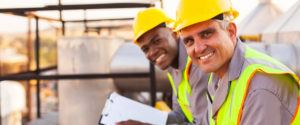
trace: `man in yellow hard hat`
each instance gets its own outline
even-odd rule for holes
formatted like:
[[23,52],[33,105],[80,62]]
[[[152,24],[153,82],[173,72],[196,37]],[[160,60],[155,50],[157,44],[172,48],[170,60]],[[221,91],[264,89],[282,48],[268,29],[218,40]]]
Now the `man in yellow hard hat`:
[[299,104],[299,79],[291,70],[281,63],[274,59],[266,55],[252,49],[240,41],[237,37],[237,30],[236,23],[230,22],[238,16],[238,12],[232,8],[231,0],[181,0],[178,7],[176,20],[177,24],[176,30],[179,31],[185,45],[188,54],[194,62],[204,71],[211,74],[210,80],[208,88],[210,97],[212,98],[210,112],[212,124],[215,122],[219,125],[239,124],[248,125],[256,125],[299,124],[299,113],[297,113]]
[[[170,80],[173,90],[173,110],[169,113],[168,117],[167,124],[201,124],[203,125],[208,124],[207,105],[206,95],[207,91],[207,84],[209,75],[201,71],[190,59],[187,55],[186,51],[182,42],[179,42],[179,38],[175,32],[173,32],[170,26],[174,21],[165,14],[162,10],[155,8],[149,8],[138,13],[133,25],[134,33],[134,41],[142,50],[149,61],[159,67],[160,69],[168,71],[168,76]],[[129,121],[133,124],[133,121]]]

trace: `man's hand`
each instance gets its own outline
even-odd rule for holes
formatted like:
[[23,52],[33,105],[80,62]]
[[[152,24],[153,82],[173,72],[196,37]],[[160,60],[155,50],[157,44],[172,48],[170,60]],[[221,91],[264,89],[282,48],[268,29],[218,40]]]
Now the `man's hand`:
[[127,120],[129,121],[124,121],[116,123],[116,125],[149,125],[151,124],[145,123],[144,123],[137,121],[131,120]]

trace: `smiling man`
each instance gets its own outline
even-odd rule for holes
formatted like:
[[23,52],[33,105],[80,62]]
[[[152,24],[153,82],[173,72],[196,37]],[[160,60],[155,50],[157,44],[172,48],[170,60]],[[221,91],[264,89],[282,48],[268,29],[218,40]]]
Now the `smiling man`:
[[274,59],[264,54],[258,52],[250,48],[243,43],[236,37],[237,31],[236,23],[230,22],[238,16],[238,12],[233,9],[230,0],[181,0],[177,12],[177,26],[176,30],[180,32],[188,54],[197,65],[204,71],[208,73],[212,73],[208,88],[211,99],[211,120],[216,122],[219,125],[237,124],[252,125],[275,125],[300,124],[299,113],[297,113],[299,104],[298,102],[300,93],[299,88],[299,79],[291,70],[281,63]]
[[[166,16],[166,15],[162,10],[155,8],[151,8],[143,11],[140,11],[135,19],[133,27],[135,36],[135,42],[142,50],[149,61],[159,67],[160,69],[168,71],[168,76],[170,80],[173,90],[173,110],[169,113],[168,117],[167,124],[199,124],[204,125],[208,124],[207,103],[206,97],[207,89],[207,84],[209,75],[203,72],[194,64],[192,62],[188,56],[183,44],[180,40],[176,33],[172,31],[172,30],[169,26],[174,23],[172,19]],[[134,121],[130,121],[132,125]]]
[[237,124],[252,125],[275,125],[300,124],[298,112],[299,101],[299,79],[291,70],[281,63],[274,59],[264,54],[258,52],[250,48],[243,43],[236,37],[237,31],[236,24],[230,21],[238,17],[238,12],[233,9],[230,0],[181,0],[177,12],[177,26],[176,30],[180,32],[188,54],[197,65],[204,71],[208,73],[212,73],[208,89],[212,99],[211,104],[211,120],[216,122],[219,125]]

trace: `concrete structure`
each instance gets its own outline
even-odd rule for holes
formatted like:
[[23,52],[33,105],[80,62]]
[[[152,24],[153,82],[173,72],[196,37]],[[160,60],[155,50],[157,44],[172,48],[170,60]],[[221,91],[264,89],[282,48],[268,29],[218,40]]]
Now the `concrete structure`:
[[[107,98],[110,92],[115,91],[115,88],[113,84],[111,79],[93,79],[89,80],[60,80],[58,85],[59,95],[59,125],[97,125],[104,105]],[[58,39],[58,74],[82,74],[86,73],[90,74],[95,73],[108,73],[108,65],[113,54],[124,41],[121,39],[112,38],[108,37],[94,37],[85,36],[81,37],[62,37]]]
[[296,44],[287,44],[281,43],[277,44],[273,43],[274,44],[262,43],[247,43],[249,46],[272,57],[276,59],[284,64],[297,74],[300,78],[300,45]]
[[280,16],[277,20],[273,21],[263,32],[262,37],[263,42],[272,43],[294,43],[299,44],[300,42],[300,24],[299,26],[300,18],[300,1],[298,1],[286,12]]
[[0,125],[22,125],[22,111],[23,113],[26,109],[26,101],[25,89],[20,83],[13,81],[2,81],[0,82],[1,100],[1,110],[2,124]]
[[267,26],[276,19],[282,14],[282,11],[279,7],[272,3],[272,0],[259,0],[259,3],[253,11],[239,24],[238,25],[238,35],[241,36],[239,35],[251,36],[260,35]]

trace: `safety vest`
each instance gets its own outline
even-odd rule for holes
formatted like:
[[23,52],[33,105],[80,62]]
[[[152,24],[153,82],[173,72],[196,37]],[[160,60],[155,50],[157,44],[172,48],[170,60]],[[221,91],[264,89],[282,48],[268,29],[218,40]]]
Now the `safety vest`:
[[187,92],[190,96],[191,94],[191,89],[190,85],[188,81],[189,77],[189,72],[192,61],[190,58],[191,57],[188,57],[186,66],[184,70],[182,71],[182,75],[181,82],[180,82],[178,87],[178,91],[177,91],[171,75],[172,74],[168,73],[168,77],[170,81],[171,85],[173,89],[174,94],[177,96],[177,100],[182,110],[189,122],[192,122],[194,119],[190,110],[189,111],[190,105],[188,99],[186,95]]
[[[300,83],[299,78],[291,71],[284,65],[276,60],[266,55],[256,51],[248,47],[246,47],[246,51],[245,58],[248,62],[255,62],[252,64],[246,65],[242,72],[239,78],[235,80],[232,81],[230,86],[228,95],[225,101],[221,107],[220,108],[217,114],[216,121],[217,125],[239,125],[240,123],[243,109],[243,105],[246,98],[247,92],[249,85],[250,81],[256,72],[261,72],[267,74],[284,75],[288,75],[292,76],[294,80],[298,83],[298,104],[292,121],[291,122],[292,125],[299,125],[300,123],[300,116],[298,112],[299,105],[300,99],[300,88],[299,90]],[[257,60],[261,64],[256,64]]]
[[[212,117],[212,108],[211,108],[209,116],[210,120],[209,118],[209,124],[211,125],[215,125],[215,122],[213,118]],[[207,102],[211,102],[212,103],[214,99],[214,96],[210,96],[208,93],[208,91],[206,95],[207,99]],[[208,87],[212,79],[212,74],[214,73],[210,73],[209,80],[208,81],[208,85],[207,85]],[[209,106],[208,108],[210,108]]]

